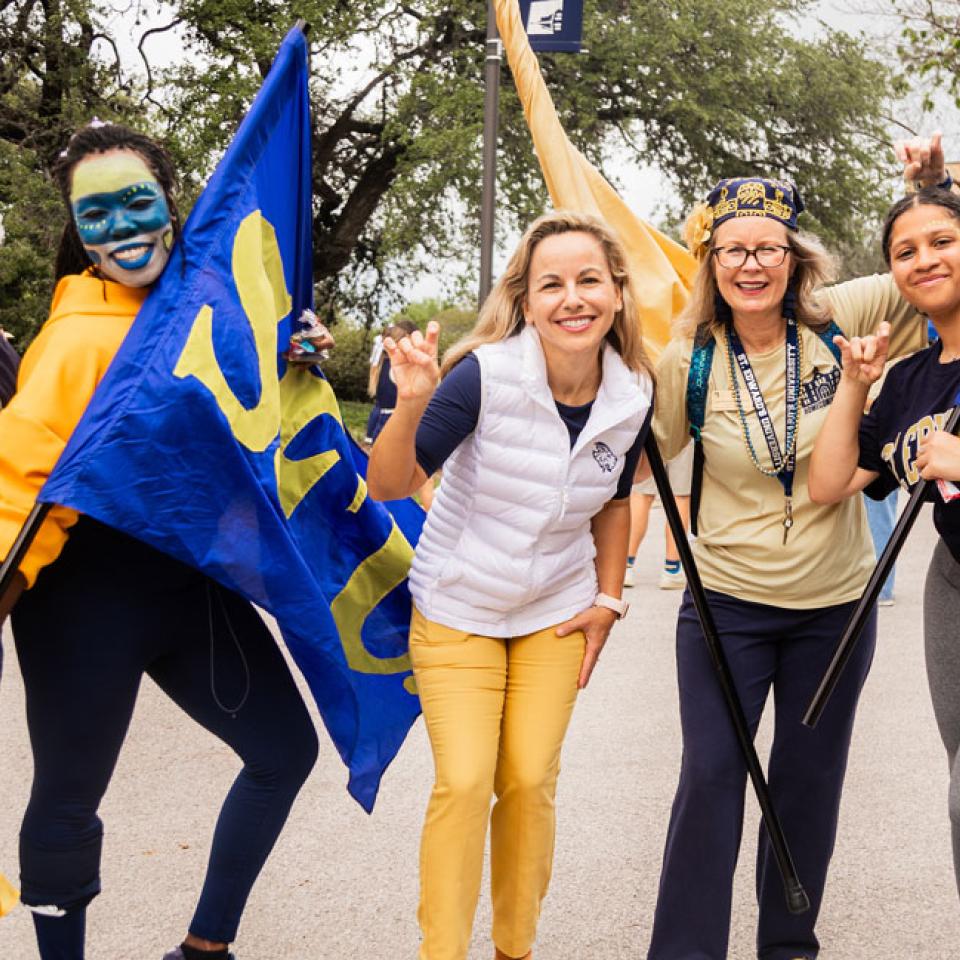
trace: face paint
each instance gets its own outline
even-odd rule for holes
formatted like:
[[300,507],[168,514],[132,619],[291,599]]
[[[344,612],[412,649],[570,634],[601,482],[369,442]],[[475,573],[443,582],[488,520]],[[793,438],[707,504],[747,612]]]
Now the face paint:
[[924,231],[927,234],[935,232],[948,231],[955,234],[960,233],[960,225],[957,220],[951,219],[935,220],[928,223]]
[[170,214],[162,188],[141,157],[130,150],[114,150],[84,159],[74,169],[71,185],[71,200],[74,218],[81,241],[89,257],[105,276],[127,286],[142,287],[153,283],[165,267],[173,237]]

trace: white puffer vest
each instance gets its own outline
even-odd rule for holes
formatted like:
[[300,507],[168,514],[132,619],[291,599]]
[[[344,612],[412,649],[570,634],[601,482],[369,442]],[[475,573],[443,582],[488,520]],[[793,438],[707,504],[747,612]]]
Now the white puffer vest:
[[520,636],[559,623],[589,607],[597,594],[595,551],[589,520],[614,496],[627,452],[636,439],[651,404],[652,384],[648,375],[630,371],[613,348],[604,344],[601,385],[587,423],[573,448],[547,384],[545,360],[537,332],[528,324],[520,335],[476,349],[481,375],[481,406],[477,426],[444,463],[442,480],[415,552],[409,582],[413,601],[425,618],[450,627],[496,637]]

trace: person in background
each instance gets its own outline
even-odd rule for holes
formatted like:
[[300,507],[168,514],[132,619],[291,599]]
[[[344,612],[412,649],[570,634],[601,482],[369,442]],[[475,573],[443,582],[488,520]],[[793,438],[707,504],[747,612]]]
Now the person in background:
[[[397,389],[392,375],[389,355],[383,348],[383,337],[379,345],[375,342],[372,353],[368,385],[368,394],[374,402],[368,421],[365,441],[372,445],[396,407],[397,397]],[[398,340],[413,333],[418,328],[411,320],[402,319],[396,323],[386,327],[383,335]]]
[[[863,500],[875,553],[878,562],[896,524],[899,489],[894,489],[882,500],[875,500],[864,494]],[[894,565],[884,583],[877,601],[878,606],[892,606],[895,602],[895,585],[896,565]],[[879,394],[883,380],[882,376],[870,389],[864,411],[866,414]]]
[[16,387],[16,378],[20,360],[19,356],[10,343],[8,338],[8,334],[0,327],[0,408],[6,406],[12,397]]
[[[10,344],[4,331],[0,327],[0,408],[5,407],[15,392],[16,380],[16,372],[19,365],[19,356]],[[12,909],[18,898],[18,894],[4,876],[0,873],[0,917]],[[3,658],[3,648],[0,642],[0,674],[2,674]]]
[[[627,568],[624,580],[624,587],[635,587],[635,560],[647,532],[650,512],[657,495],[656,483],[650,474],[634,483],[630,497],[631,525]],[[693,446],[689,443],[680,454],[666,464],[669,481],[685,529],[689,528],[690,493],[693,457]],[[684,588],[686,581],[681,565],[678,549],[669,526],[665,526],[664,532],[665,542],[664,562],[658,584],[659,588],[665,590],[676,590]],[[638,472],[638,477],[647,472],[644,457]]]
[[[375,400],[381,368],[381,360],[384,355],[383,348],[383,335],[390,326],[386,325],[374,338],[369,359],[369,366],[367,390],[367,394],[370,399]],[[371,437],[379,417],[379,408],[375,401],[369,413],[363,442],[369,446],[373,443]]]
[[[368,421],[366,442],[372,445],[375,441],[393,413],[397,403],[397,388],[392,372],[390,356],[382,347],[382,342],[377,361],[371,364],[368,391],[374,402]],[[395,342],[409,336],[419,329],[410,319],[402,319],[395,324],[389,326],[385,329],[384,337],[389,337]],[[433,502],[435,485],[431,475],[424,482],[416,492],[417,497],[424,510],[429,510]],[[374,353],[378,353],[375,346]]]

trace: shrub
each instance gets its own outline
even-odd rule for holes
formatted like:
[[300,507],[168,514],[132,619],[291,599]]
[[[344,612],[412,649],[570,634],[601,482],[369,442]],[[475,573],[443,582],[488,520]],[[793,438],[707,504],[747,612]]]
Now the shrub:
[[323,370],[339,399],[351,401],[368,401],[367,390],[370,353],[373,341],[373,334],[362,327],[358,327],[342,322],[330,329],[336,342],[329,359],[323,363]]

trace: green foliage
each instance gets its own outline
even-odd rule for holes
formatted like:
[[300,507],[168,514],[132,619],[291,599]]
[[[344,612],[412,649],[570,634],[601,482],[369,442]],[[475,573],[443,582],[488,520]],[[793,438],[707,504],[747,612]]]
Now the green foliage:
[[0,174],[0,211],[3,215],[5,240],[0,250],[0,325],[15,335],[18,348],[23,350],[47,316],[53,285],[53,264],[65,217],[62,203],[47,171],[73,131],[96,116],[103,120],[127,122],[144,130],[147,118],[135,88],[121,69],[112,31],[116,29],[117,13],[100,0],[50,0],[41,4],[31,0],[11,0],[0,5]]
[[956,105],[960,105],[960,0],[902,0],[893,7],[903,24],[897,52],[904,66],[923,79],[922,108],[928,112],[935,106],[929,91],[930,87],[942,88],[951,95]]
[[472,330],[477,318],[477,311],[459,306],[445,303],[436,299],[427,299],[408,304],[389,318],[388,323],[395,323],[402,319],[412,320],[421,331],[425,330],[428,322],[434,320],[439,323],[441,330],[439,348],[441,354],[453,344]]
[[[330,323],[343,311],[371,326],[400,305],[413,276],[440,263],[475,263],[478,237],[486,0],[276,0],[256,5],[235,0],[175,0],[153,12],[167,14],[183,45],[184,61],[164,70],[152,68],[136,82],[117,62],[112,34],[127,27],[102,0],[11,0],[0,7],[0,141],[14,150],[0,153],[0,206],[43,194],[43,176],[32,171],[51,162],[71,129],[95,113],[108,119],[136,118],[170,144],[180,164],[189,200],[211,171],[244,114],[284,33],[301,16],[311,24],[315,269],[320,312]],[[800,40],[797,23],[816,8],[813,0],[597,0],[586,6],[585,55],[543,55],[543,70],[565,127],[574,143],[597,164],[620,149],[666,170],[685,203],[702,196],[719,176],[762,171],[795,179],[807,201],[811,221],[833,242],[855,242],[855,227],[876,214],[888,150],[882,143],[884,99],[896,81],[858,42],[823,28],[819,40]],[[549,202],[507,66],[502,74],[498,201],[500,230],[513,230],[541,212]],[[50,209],[41,203],[8,231],[10,264],[0,288],[0,314],[21,308],[22,289],[40,289],[52,248],[44,238],[52,222]],[[472,280],[467,270],[448,269],[449,289]]]
[[[304,0],[254,8],[234,0],[192,0],[178,5],[191,49],[203,58],[200,65],[171,73],[165,127],[197,165],[217,155],[249,99],[280,36],[297,15],[313,24],[313,99],[315,111],[315,269],[322,300],[341,304],[369,324],[382,319],[382,305],[398,302],[412,272],[450,256],[473,264],[478,238],[476,214],[480,195],[485,0],[369,0],[348,4],[332,0]],[[573,141],[597,164],[620,146],[668,171],[685,203],[700,197],[719,176],[757,172],[788,176],[801,186],[814,222],[830,240],[852,242],[851,222],[877,212],[877,187],[890,168],[882,148],[884,98],[894,83],[888,69],[871,59],[861,43],[824,28],[818,41],[798,40],[798,20],[815,9],[810,0],[598,0],[587,6],[584,56],[543,55],[542,65],[562,120]],[[509,73],[504,67],[501,103],[498,215],[501,229],[512,229],[542,212],[548,201]]]
[[436,314],[433,318],[440,324],[441,331],[439,347],[441,357],[447,349],[470,332],[473,328],[477,319],[477,314],[475,310],[458,307],[449,307]]
[[0,139],[0,203],[5,241],[0,250],[0,327],[14,335],[14,345],[22,352],[48,315],[53,285],[53,251],[58,243],[63,219],[61,198],[48,179],[37,173],[35,152],[27,149],[18,149]]
[[373,404],[369,401],[357,401],[345,400],[338,397],[341,414],[344,426],[356,442],[362,444],[366,436],[366,424]]
[[[373,342],[373,333],[358,324],[344,321],[332,328],[337,344],[322,367],[342,404],[360,401],[370,406],[367,391],[369,372],[369,358]],[[440,354],[471,330],[476,320],[477,312],[431,299],[410,303],[389,318],[388,322],[396,322],[401,319],[410,319],[423,331],[430,320],[435,320],[441,325]]]
[[323,370],[341,401],[368,401],[367,389],[369,370],[369,358],[373,341],[373,335],[363,327],[340,322],[332,331],[337,344],[331,351],[330,358],[323,363]]

